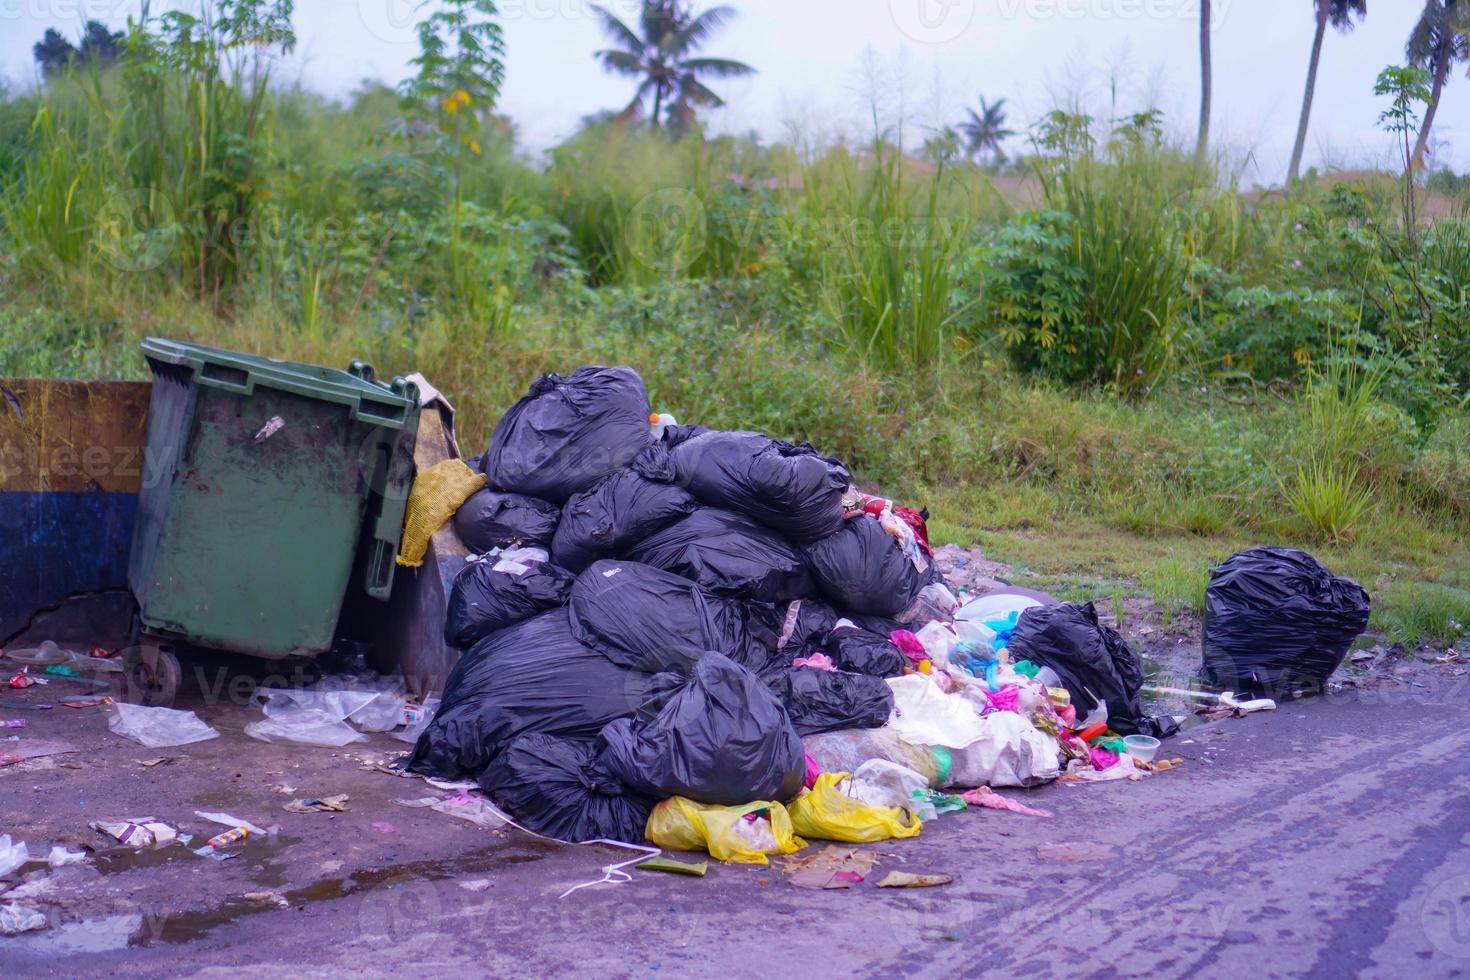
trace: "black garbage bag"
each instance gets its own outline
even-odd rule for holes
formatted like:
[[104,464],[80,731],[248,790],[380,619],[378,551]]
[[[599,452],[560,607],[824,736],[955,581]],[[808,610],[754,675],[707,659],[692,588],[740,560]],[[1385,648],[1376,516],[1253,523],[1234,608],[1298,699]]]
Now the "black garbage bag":
[[559,565],[578,573],[597,559],[619,557],[645,538],[693,512],[697,505],[690,493],[677,485],[650,480],[633,469],[625,469],[609,476],[592,488],[571,497],[564,507],[552,544],[552,557]]
[[800,737],[779,699],[755,673],[712,651],[699,660],[685,685],[670,697],[652,721],[625,719],[608,724],[599,737],[599,759],[608,770],[637,792],[661,799],[675,795],[711,804],[736,805],[759,800],[787,801],[801,789],[805,774],[805,757]]
[[454,523],[457,534],[471,553],[480,554],[499,548],[526,546],[547,548],[552,542],[561,511],[557,506],[544,500],[520,494],[483,489],[470,496],[455,514]]
[[574,638],[566,608],[557,608],[494,633],[465,653],[449,676],[440,709],[417,742],[409,764],[411,771],[452,779],[477,777],[514,737],[529,732],[587,738],[593,737],[610,721],[636,713],[654,692],[654,675],[622,668]]
[[1091,712],[1100,699],[1107,703],[1109,728],[1121,734],[1144,734],[1162,738],[1176,733],[1177,726],[1170,717],[1146,717],[1139,697],[1143,674],[1141,661],[1117,632],[1099,623],[1093,604],[1062,603],[1052,606],[1030,608],[1022,612],[1007,647],[1012,661],[1026,660],[1054,669],[1069,692],[1079,720]]
[[1210,683],[1233,690],[1282,697],[1321,692],[1328,676],[1339,666],[1352,643],[1366,629],[1370,614],[1370,596],[1353,579],[1336,577],[1309,553],[1286,548],[1255,548],[1233,555],[1214,570],[1206,594],[1203,631],[1204,672]]
[[671,450],[694,438],[709,432],[714,431],[705,426],[694,424],[680,425],[676,424],[665,427],[661,442],[666,449]]
[[601,560],[579,575],[570,591],[569,610],[574,637],[624,667],[648,671],[687,671],[708,651],[717,651],[754,670],[768,661],[768,653],[747,634],[740,604],[707,596],[695,582],[652,566],[633,562]]
[[892,690],[883,678],[842,671],[828,671],[807,667],[782,667],[766,671],[762,678],[784,704],[796,730],[803,736],[838,730],[881,727],[889,721],[893,706]]
[[778,634],[775,649],[782,651],[795,651],[794,656],[800,655],[818,645],[836,625],[841,618],[841,614],[827,604],[815,599],[797,599],[782,607],[776,607],[780,617],[776,627]]
[[594,741],[533,733],[515,738],[478,779],[489,796],[531,831],[562,841],[579,842],[601,839],[633,843],[642,842],[648,817],[657,801],[632,792],[597,763]]
[[843,626],[832,630],[812,648],[828,654],[840,670],[880,678],[899,676],[909,665],[908,659],[887,636],[858,627]]
[[634,548],[628,557],[691,579],[712,594],[778,603],[810,594],[815,588],[803,554],[777,533],[738,513],[704,506],[687,517],[650,536]]
[[807,545],[804,550],[821,595],[839,609],[847,612],[886,617],[898,615],[911,605],[931,576],[919,571],[894,538],[885,532],[877,520],[862,515],[847,520],[839,530],[819,541]]
[[649,400],[641,378],[631,367],[587,366],[567,377],[545,374],[496,424],[483,469],[495,487],[560,503],[627,465],[652,442]]
[[843,495],[851,481],[847,468],[837,460],[821,456],[809,445],[794,446],[754,432],[710,431],[680,443],[671,453],[678,483],[686,487],[701,503],[742,513],[798,542],[818,540],[838,530],[843,520]]
[[451,646],[466,649],[498,630],[545,611],[567,604],[574,578],[571,573],[550,563],[518,561],[510,557],[488,556],[482,559],[472,560],[459,572],[453,583],[446,611],[445,642]]

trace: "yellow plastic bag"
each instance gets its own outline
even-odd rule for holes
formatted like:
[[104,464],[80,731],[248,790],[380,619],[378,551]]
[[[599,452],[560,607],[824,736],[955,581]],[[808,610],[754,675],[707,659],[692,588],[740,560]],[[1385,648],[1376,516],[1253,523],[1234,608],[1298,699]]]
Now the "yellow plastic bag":
[[817,779],[812,789],[798,797],[787,807],[794,831],[809,838],[859,843],[918,836],[923,823],[907,811],[899,808],[874,806],[848,796],[842,790],[839,783],[850,778],[848,773],[822,773]]
[[405,524],[397,564],[416,568],[422,565],[431,537],[459,508],[473,494],[487,484],[486,475],[474,473],[461,459],[448,459],[418,473],[412,486],[407,506]]
[[662,801],[652,811],[646,829],[647,839],[661,848],[686,851],[705,850],[717,860],[764,865],[768,863],[767,854],[791,854],[806,846],[806,842],[795,836],[788,812],[780,803],[760,801],[738,806],[722,806],[702,804],[677,796]]

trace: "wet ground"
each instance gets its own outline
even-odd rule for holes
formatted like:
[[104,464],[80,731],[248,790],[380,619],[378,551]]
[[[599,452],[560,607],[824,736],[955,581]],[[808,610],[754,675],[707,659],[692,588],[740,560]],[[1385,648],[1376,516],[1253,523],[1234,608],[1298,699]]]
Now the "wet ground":
[[[150,749],[111,733],[98,709],[17,710],[87,686],[74,682],[0,693],[0,719],[23,718],[28,726],[0,735],[70,742],[73,751],[0,768],[0,828],[42,856],[55,844],[98,849],[82,863],[55,869],[36,862],[0,879],[0,901],[41,910],[48,928],[0,942],[4,976],[190,973],[401,976],[445,972],[640,976],[807,971],[820,976],[966,973],[1178,976],[1204,974],[1470,976],[1470,667],[1378,652],[1359,657],[1326,695],[1243,718],[1192,722],[1165,750],[1183,765],[1133,782],[1055,785],[1005,793],[1055,814],[1049,819],[985,809],[945,815],[912,840],[861,846],[877,855],[877,870],[849,889],[814,891],[795,887],[783,868],[712,864],[704,879],[634,870],[631,881],[568,891],[630,855],[608,847],[554,845],[510,828],[488,830],[435,810],[393,803],[451,794],[374,767],[406,748],[384,734],[340,749],[261,743],[241,733],[261,713],[229,676],[193,676],[178,707],[196,710],[222,737],[182,747]],[[224,829],[193,815],[220,809],[275,831],[232,848],[234,860],[212,861],[177,845],[150,852],[113,847],[88,822],[153,815],[203,839]],[[1130,638],[1149,653],[1160,676],[1188,673],[1198,650],[1137,617]],[[953,883],[929,889],[878,889],[874,882],[890,870],[949,874]],[[348,812],[287,813],[290,800],[348,794]]]

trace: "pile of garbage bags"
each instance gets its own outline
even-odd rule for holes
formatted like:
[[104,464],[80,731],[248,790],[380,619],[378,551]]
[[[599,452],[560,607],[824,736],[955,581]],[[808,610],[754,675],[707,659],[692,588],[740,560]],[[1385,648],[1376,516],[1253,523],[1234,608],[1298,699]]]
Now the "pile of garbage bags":
[[851,840],[918,834],[924,794],[957,787],[1037,785],[1074,766],[1107,768],[1129,760],[1077,738],[1077,729],[1105,718],[1115,732],[1167,734],[1168,724],[1146,717],[1138,701],[1140,660],[1086,607],[988,601],[986,622],[967,620],[935,564],[923,513],[859,491],[842,461],[761,434],[673,424],[653,413],[643,382],[630,367],[585,367],[567,376],[545,375],[496,425],[487,451],[475,464],[489,484],[467,500],[454,521],[475,556],[454,583],[445,626],[446,641],[462,650],[436,715],[417,740],[409,769],[442,778],[472,779],[530,830],[565,840],[698,840],[729,853],[762,855],[791,847],[795,832]]

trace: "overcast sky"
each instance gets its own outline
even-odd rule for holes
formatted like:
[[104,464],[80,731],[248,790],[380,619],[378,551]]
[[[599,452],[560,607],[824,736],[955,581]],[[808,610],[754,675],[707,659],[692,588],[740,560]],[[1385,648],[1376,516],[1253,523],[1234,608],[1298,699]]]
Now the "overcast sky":
[[[1175,131],[1193,135],[1199,94],[1197,34],[1199,0],[732,0],[740,17],[711,43],[706,53],[744,60],[760,71],[754,78],[716,84],[730,105],[709,117],[715,131],[755,131],[779,139],[793,126],[810,137],[867,135],[875,97],[886,119],[905,118],[905,143],[916,146],[935,121],[956,122],[978,97],[1007,98],[1011,127],[1019,129],[1058,103],[1082,102],[1098,117],[1157,105]],[[1280,182],[1294,135],[1314,25],[1311,0],[1214,0],[1215,141],[1249,164],[1248,180]],[[500,109],[516,121],[526,146],[541,149],[572,133],[582,115],[627,104],[633,83],[603,74],[592,53],[604,43],[586,0],[501,0],[509,63]],[[1388,163],[1391,145],[1374,126],[1381,105],[1371,92],[1379,68],[1402,60],[1403,43],[1422,5],[1421,0],[1373,0],[1368,18],[1350,35],[1329,32],[1324,48],[1306,162],[1350,167]],[[297,0],[295,21],[301,45],[290,65],[308,87],[334,95],[351,91],[363,78],[397,82],[416,49],[413,31],[416,0]],[[0,0],[0,75],[14,84],[34,83],[31,46],[47,26],[75,35],[88,15],[120,28],[139,0]],[[1457,75],[1448,87],[1437,121],[1441,162],[1470,170],[1470,81]],[[635,0],[608,0],[607,5],[636,24]]]

